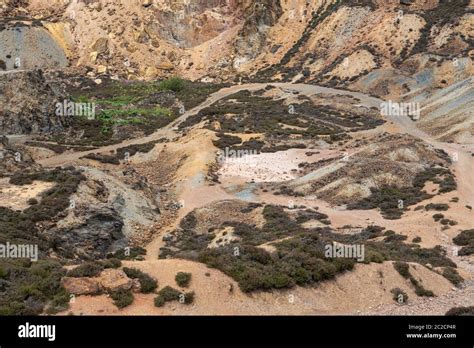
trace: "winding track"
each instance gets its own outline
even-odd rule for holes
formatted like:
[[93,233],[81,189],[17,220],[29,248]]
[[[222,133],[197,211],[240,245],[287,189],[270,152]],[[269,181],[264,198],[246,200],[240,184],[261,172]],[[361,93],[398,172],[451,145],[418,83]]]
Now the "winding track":
[[[148,136],[141,138],[128,140],[121,143],[103,147],[90,151],[63,154],[39,161],[44,167],[53,167],[61,165],[72,164],[87,154],[101,152],[109,152],[128,145],[145,143],[163,138],[172,139],[178,135],[177,126],[191,116],[196,114],[201,110],[226,97],[243,90],[258,90],[270,85],[276,86],[289,91],[297,91],[302,94],[309,96],[316,94],[339,95],[348,95],[360,99],[360,103],[367,107],[379,107],[383,100],[360,93],[311,85],[301,84],[270,83],[238,85],[222,89],[212,95],[203,103],[185,113],[169,125],[160,129]],[[387,116],[386,120],[395,124],[401,133],[405,133],[422,140],[436,148],[443,150],[452,156],[457,153],[458,160],[453,162],[452,168],[456,176],[458,196],[466,204],[474,205],[474,192],[472,174],[474,170],[474,157],[459,145],[440,142],[436,140],[430,135],[417,128],[416,124],[408,117],[396,116]],[[392,314],[400,312],[400,314],[432,314],[432,309],[437,307],[437,312],[442,314],[448,309],[455,306],[473,291],[474,282],[469,281],[466,288],[454,295],[448,294],[429,303],[417,302],[410,307],[400,309],[394,305],[383,305],[364,314]],[[147,247],[147,254],[146,261],[156,262],[156,256],[161,245],[162,233],[158,233]],[[472,265],[458,257],[454,257],[456,263],[472,274]],[[444,244],[449,247],[452,243],[447,239]],[[181,211],[179,215],[184,216],[187,211]],[[174,224],[181,220],[177,219]]]
[[[370,107],[379,107],[383,100],[378,98],[372,97],[362,93],[340,90],[313,85],[303,84],[279,83],[260,83],[256,84],[247,84],[237,85],[222,89],[213,94],[203,103],[185,113],[170,124],[145,137],[127,140],[117,144],[102,147],[98,149],[88,151],[62,154],[38,161],[41,165],[48,167],[53,167],[70,164],[74,163],[84,156],[93,153],[98,153],[110,152],[129,145],[142,144],[164,138],[171,139],[177,135],[177,125],[186,120],[187,118],[196,114],[201,110],[211,105],[220,100],[238,92],[245,90],[255,91],[266,87],[270,85],[290,91],[296,91],[308,96],[316,94],[339,95],[352,96],[361,100],[361,104]],[[386,116],[387,120],[392,122],[398,126],[402,132],[409,134],[426,142],[436,148],[443,150],[453,157],[456,153],[458,160],[453,162],[453,167],[457,180],[459,194],[467,204],[474,206],[474,181],[471,174],[474,173],[474,158],[459,145],[440,142],[436,140],[430,135],[417,128],[416,124],[412,120],[407,117],[401,116]]]
[[73,163],[86,155],[93,153],[104,153],[116,150],[123,147],[136,144],[142,144],[164,138],[172,139],[177,133],[177,126],[189,117],[197,114],[198,112],[222,99],[244,90],[255,91],[266,87],[270,85],[291,91],[297,91],[308,96],[316,94],[345,95],[349,95],[358,98],[362,101],[369,107],[378,107],[383,100],[371,97],[361,93],[346,91],[312,85],[302,84],[278,83],[259,83],[257,84],[245,84],[224,88],[211,95],[207,100],[198,106],[186,112],[170,124],[145,137],[127,140],[116,144],[101,147],[97,149],[80,152],[62,154],[37,161],[42,165],[46,167],[54,167]]
[[[249,90],[253,91],[265,88],[269,85],[281,88],[285,91],[291,92],[296,91],[307,96],[318,94],[351,96],[359,99],[361,104],[367,107],[379,107],[383,100],[360,93],[305,84],[277,83],[260,83],[258,84],[247,84],[237,85],[222,89],[213,94],[203,103],[185,113],[170,124],[148,136],[140,138],[127,140],[123,142],[116,144],[89,151],[62,154],[48,158],[39,161],[40,164],[46,167],[52,167],[73,164],[87,154],[100,152],[106,153],[128,145],[141,144],[157,140],[163,138],[172,139],[178,135],[178,131],[177,126],[191,116],[195,115],[201,110],[209,106],[222,99],[244,90]],[[462,202],[474,206],[474,188],[472,176],[474,172],[474,158],[465,150],[459,145],[440,142],[436,140],[430,135],[417,128],[416,124],[412,120],[407,117],[401,116],[387,116],[386,120],[395,124],[401,133],[406,133],[414,137],[422,140],[436,148],[443,150],[452,156],[457,153],[458,160],[453,162],[452,168],[456,176],[456,180],[458,185],[458,195]]]

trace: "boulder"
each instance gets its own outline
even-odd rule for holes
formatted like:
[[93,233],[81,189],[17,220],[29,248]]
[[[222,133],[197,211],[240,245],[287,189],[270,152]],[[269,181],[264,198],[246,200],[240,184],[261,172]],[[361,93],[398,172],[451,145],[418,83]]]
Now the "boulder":
[[108,50],[108,45],[109,41],[107,37],[102,37],[98,39],[97,39],[93,45],[92,44],[91,48],[95,53],[96,51],[98,55],[106,53]]
[[100,64],[97,68],[97,73],[99,74],[103,74],[107,72],[108,70],[107,66],[101,65]]
[[132,291],[135,293],[140,293],[141,291],[141,284],[139,280],[140,279],[133,279],[132,282]]
[[164,70],[173,70],[175,68],[173,64],[169,62],[163,61],[165,62],[162,62],[157,65],[157,69]]
[[100,273],[99,281],[103,288],[109,292],[112,292],[120,290],[130,290],[133,285],[132,279],[128,278],[126,274],[122,270],[114,269],[106,269]]
[[70,293],[76,295],[95,295],[100,293],[101,288],[97,279],[83,277],[85,278],[64,277],[61,281],[61,285]]

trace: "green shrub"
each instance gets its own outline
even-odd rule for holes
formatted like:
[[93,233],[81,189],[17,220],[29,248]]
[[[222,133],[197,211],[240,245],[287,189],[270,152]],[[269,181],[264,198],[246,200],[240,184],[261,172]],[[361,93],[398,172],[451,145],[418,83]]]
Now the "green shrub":
[[385,258],[381,253],[371,249],[368,249],[367,251],[366,249],[364,263],[372,263],[370,262],[379,263],[383,263],[385,260]]
[[394,262],[394,267],[399,273],[401,275],[405,278],[410,280],[410,281],[415,288],[415,292],[418,296],[422,296],[433,297],[434,293],[430,290],[425,289],[413,276],[410,272],[409,270],[409,266],[407,263],[403,262]]
[[122,262],[119,259],[113,258],[110,259],[102,260],[101,263],[104,268],[107,269],[113,268],[114,269],[120,268],[122,266]]
[[435,296],[433,292],[430,290],[425,289],[424,287],[418,284],[419,285],[415,286],[415,291],[416,295],[420,296],[429,297],[433,297]]
[[182,272],[178,272],[175,277],[175,280],[177,284],[181,287],[188,287],[192,277],[191,273]]
[[9,285],[0,290],[0,315],[15,315],[19,316],[43,314],[45,308],[49,304],[47,311],[52,312],[66,309],[68,305],[68,295],[65,290],[61,285],[61,278],[65,276],[65,271],[57,260],[40,260],[32,264],[29,260],[15,259],[11,260],[0,260],[0,268],[3,269],[3,279],[7,281]]
[[446,211],[449,209],[449,205],[448,204],[440,203],[431,203],[427,205],[426,204],[425,208],[428,212],[430,210],[441,211]]
[[120,260],[134,260],[142,256],[146,255],[146,249],[145,249],[141,247],[131,247],[128,249],[124,248],[113,253],[107,255],[107,258],[116,258]]
[[408,297],[407,293],[399,288],[395,288],[391,290],[391,292],[393,295],[393,300],[397,302],[398,303],[403,304],[407,303],[408,299]]
[[415,243],[420,243],[422,241],[421,237],[417,236],[418,237],[413,238],[412,242]]
[[141,292],[146,294],[148,293],[152,293],[158,286],[158,285],[157,281],[147,274],[135,268],[130,268],[125,267],[123,270],[129,278],[136,279],[138,279],[140,283],[141,287]]
[[461,246],[474,245],[474,229],[470,229],[472,230],[466,230],[462,231],[459,235],[454,238],[453,237],[453,242],[457,245]]
[[175,92],[179,92],[183,90],[185,86],[185,81],[182,79],[178,77],[172,77],[168,79],[161,81],[159,84],[160,89],[165,90],[167,90]]
[[218,133],[217,135],[219,139],[213,141],[214,146],[215,146],[220,149],[230,148],[234,145],[240,144],[242,141],[241,137],[229,135],[222,133]]
[[87,262],[83,264],[82,264],[75,268],[69,271],[68,270],[67,276],[70,277],[98,277],[104,268],[104,266],[98,262]]
[[2,279],[7,277],[8,275],[8,270],[3,267],[0,264],[0,278],[2,278]]
[[126,290],[122,289],[110,293],[111,298],[114,300],[114,305],[115,305],[120,309],[124,308],[132,304],[134,300],[134,298],[133,294],[131,290]]
[[453,284],[456,286],[460,286],[464,280],[454,268],[450,267],[447,267],[443,269],[443,271],[442,275],[447,279]]
[[70,298],[70,294],[68,293],[64,290],[55,295],[52,300],[49,304],[47,310],[46,308],[46,313],[51,315],[56,314],[67,309],[69,306]]
[[164,306],[165,302],[166,303],[165,299],[161,296],[156,296],[154,300],[154,304],[156,307],[160,307]]
[[158,292],[158,296],[154,299],[155,306],[159,307],[163,306],[166,302],[175,301],[179,301],[181,293],[177,290],[169,286],[166,286],[166,287],[162,289]]
[[462,246],[464,247],[459,250],[458,255],[463,256],[471,255],[474,254],[474,229],[470,229],[472,230],[466,230],[462,231],[459,235],[454,238],[453,241],[456,245]]
[[32,198],[28,199],[27,203],[30,205],[37,205],[39,203],[37,199],[35,198]]
[[195,293],[193,290],[192,292],[188,292],[184,294],[184,304],[186,304],[188,305],[193,303],[195,298]]
[[440,213],[435,214],[433,215],[433,219],[437,222],[443,219],[444,219],[444,215]]
[[445,315],[448,316],[474,316],[474,306],[469,306],[471,307],[455,307],[450,309]]
[[474,246],[467,246],[462,248],[461,248],[458,253],[459,256],[468,256],[474,254]]
[[403,262],[395,262],[393,265],[395,269],[401,276],[408,279],[410,277],[409,266],[407,263]]

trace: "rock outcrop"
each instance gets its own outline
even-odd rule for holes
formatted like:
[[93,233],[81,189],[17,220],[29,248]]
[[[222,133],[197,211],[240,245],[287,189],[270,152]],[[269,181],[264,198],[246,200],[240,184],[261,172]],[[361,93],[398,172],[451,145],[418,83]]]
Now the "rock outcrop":
[[11,134],[28,134],[61,131],[68,127],[70,120],[65,116],[56,115],[56,103],[61,103],[65,98],[61,91],[59,91],[52,85],[47,82],[41,70],[23,71],[8,73],[0,73],[0,128],[2,133],[6,135]]

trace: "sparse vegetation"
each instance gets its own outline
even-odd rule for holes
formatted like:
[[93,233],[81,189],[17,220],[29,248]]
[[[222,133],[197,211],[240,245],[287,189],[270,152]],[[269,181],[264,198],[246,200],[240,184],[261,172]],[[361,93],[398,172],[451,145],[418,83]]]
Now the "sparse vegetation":
[[133,294],[131,290],[127,290],[121,289],[120,290],[114,291],[110,293],[110,295],[114,302],[114,305],[118,307],[120,309],[124,308],[132,304],[134,300],[134,298]]
[[42,314],[45,310],[50,313],[55,313],[68,308],[69,300],[69,295],[59,282],[66,272],[58,261],[54,260],[40,260],[34,263],[25,259],[16,259],[14,260],[2,260],[0,263],[0,291],[2,295],[0,297],[0,315],[6,316],[19,315],[23,316],[30,315],[37,315]]
[[108,255],[107,254],[107,258],[115,258],[121,260],[132,260],[141,259],[145,254],[146,256],[146,249],[145,249],[141,247],[131,247],[129,248],[125,248],[117,251]]
[[145,294],[151,293],[154,292],[158,285],[157,281],[147,274],[135,268],[130,268],[124,267],[123,270],[128,277],[134,279],[138,279],[140,283],[140,291]]
[[109,269],[111,268],[116,269],[121,267],[122,266],[122,262],[118,259],[114,258],[109,258],[111,259],[102,260],[101,263],[104,268],[105,269]]
[[447,279],[453,284],[456,286],[460,286],[463,282],[464,280],[454,268],[450,267],[447,267],[443,269],[443,271],[442,275]]
[[[194,125],[204,120],[208,121],[208,128],[213,129],[211,124],[217,121],[220,125],[219,133],[226,133],[214,144],[220,148],[240,144],[239,138],[231,135],[233,133],[263,133],[269,139],[275,142],[284,140],[293,135],[297,135],[305,139],[316,139],[320,136],[330,142],[339,141],[351,138],[347,133],[347,129],[358,130],[374,128],[384,122],[374,117],[363,117],[357,114],[347,114],[328,106],[314,105],[308,100],[294,106],[297,117],[289,117],[288,106],[283,104],[281,100],[276,100],[246,91],[241,91],[218,102],[201,111],[196,115],[190,117],[178,127],[183,129]],[[281,151],[296,147],[301,148],[306,145],[299,143],[289,142],[282,144],[274,144],[266,145],[261,141],[254,139],[243,144],[238,149],[250,149],[265,152],[272,152]],[[226,115],[235,115],[230,118]]]
[[393,265],[395,269],[401,276],[409,280],[414,287],[415,288],[415,292],[418,296],[433,297],[434,293],[430,290],[425,289],[420,283],[410,272],[410,268],[408,264],[404,262],[395,262]]
[[400,304],[406,304],[408,300],[408,296],[407,293],[399,288],[395,288],[391,290],[391,292],[393,295],[393,300]]
[[[265,222],[261,228],[243,223],[225,222],[218,228],[232,227],[234,236],[239,237],[239,239],[217,248],[207,248],[215,236],[211,230],[208,234],[198,234],[193,230],[197,224],[197,216],[192,212],[182,220],[180,227],[175,233],[176,238],[167,241],[166,247],[162,248],[160,258],[169,257],[185,258],[200,261],[211,267],[218,269],[235,279],[243,291],[248,292],[259,290],[290,288],[296,285],[309,285],[335,277],[339,273],[352,269],[357,260],[342,258],[325,258],[325,246],[334,242],[346,244],[365,244],[365,263],[375,262],[379,263],[388,260],[414,262],[439,266],[455,267],[454,263],[446,257],[443,248],[425,249],[413,244],[404,244],[405,237],[391,231],[382,242],[373,239],[382,236],[384,229],[377,226],[371,226],[359,233],[350,235],[334,233],[330,227],[306,229],[300,225],[312,219],[323,220],[328,216],[315,210],[305,208],[293,210],[290,215],[280,206],[267,205],[262,209]],[[258,247],[262,244],[282,239],[272,244],[277,249],[272,253]]]
[[[348,209],[361,209],[365,210],[379,208],[386,219],[399,219],[407,208],[434,196],[424,192],[423,187],[427,181],[433,181],[440,185],[439,193],[445,193],[456,189],[456,184],[450,171],[442,168],[430,168],[416,175],[413,180],[413,186],[409,187],[383,186],[379,188],[371,188],[371,195],[357,202],[348,204]],[[432,203],[425,206],[426,210],[446,211],[450,207],[446,204],[434,204]]]
[[92,153],[87,155],[82,158],[95,160],[104,163],[119,165],[121,161],[125,161],[133,156],[138,153],[147,153],[151,151],[159,141],[148,142],[150,143],[141,144],[137,144],[131,145],[118,149],[115,153],[110,155],[104,154],[96,154]]
[[67,276],[70,277],[98,277],[104,268],[104,266],[98,262],[87,262],[83,264],[82,264],[75,268],[69,271],[68,270]]
[[158,296],[155,298],[154,302],[156,307],[162,307],[166,302],[175,301],[179,301],[181,293],[177,290],[169,286],[166,286],[166,287],[162,289],[158,292]]
[[191,281],[191,277],[192,277],[191,273],[182,272],[178,272],[175,277],[175,280],[179,287],[188,287]]
[[171,77],[170,79],[164,80],[159,83],[159,88],[163,90],[177,92],[179,92],[183,90],[185,86],[185,81],[182,79],[178,77]]
[[461,256],[471,255],[474,254],[474,229],[470,229],[472,230],[466,230],[462,231],[459,235],[454,238],[453,241],[456,245],[462,246],[458,253]]
[[450,309],[445,315],[448,316],[474,316],[474,306],[469,306],[471,307],[455,307]]

